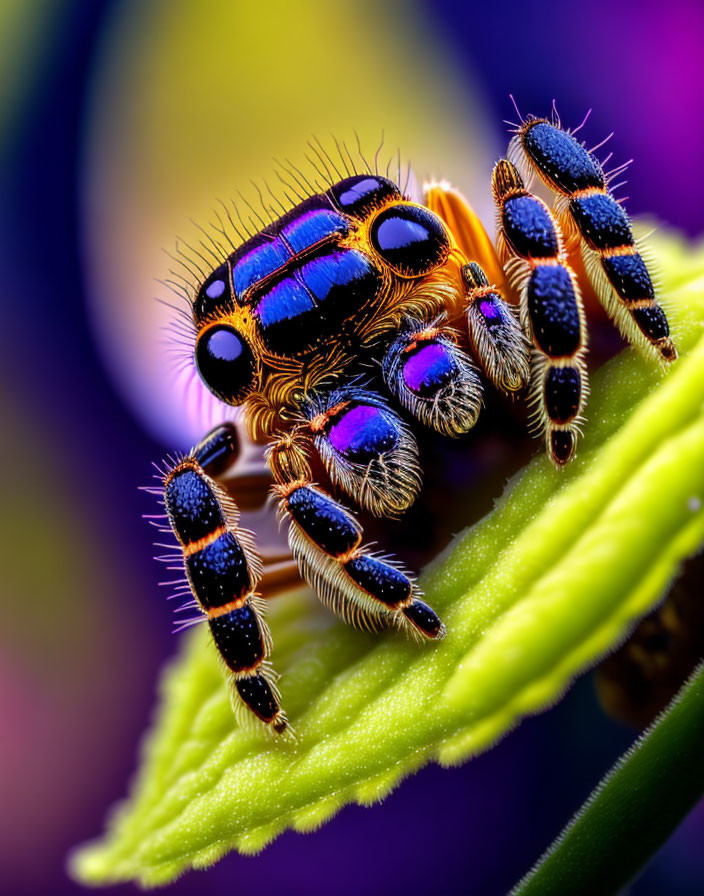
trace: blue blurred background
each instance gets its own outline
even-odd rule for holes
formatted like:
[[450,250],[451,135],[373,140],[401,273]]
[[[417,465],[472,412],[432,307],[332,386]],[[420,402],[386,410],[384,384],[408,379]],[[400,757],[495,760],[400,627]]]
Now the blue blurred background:
[[[3,295],[1,419],[3,609],[0,624],[0,888],[9,895],[80,892],[63,871],[67,850],[102,830],[106,808],[124,794],[151,711],[159,669],[175,648],[169,608],[161,598],[149,535],[139,515],[152,509],[136,487],[149,479],[151,461],[190,442],[196,427],[164,396],[152,298],[161,263],[154,260],[189,218],[267,169],[271,155],[286,155],[317,126],[323,132],[358,129],[370,139],[384,128],[423,174],[446,175],[467,191],[490,223],[488,183],[491,164],[504,145],[513,92],[523,112],[547,113],[554,97],[564,122],[574,126],[593,108],[584,136],[596,144],[611,131],[615,165],[632,157],[627,206],[695,237],[702,233],[704,133],[704,8],[700,1],[485,4],[398,2],[376,11],[373,4],[254,4],[98,2],[32,0],[0,7],[0,279]],[[285,834],[257,858],[230,856],[206,873],[192,873],[170,888],[177,895],[237,892],[302,894],[503,893],[524,873],[635,735],[602,714],[588,675],[552,711],[526,722],[491,751],[459,769],[426,768],[373,810],[350,807],[314,835]],[[704,806],[698,807],[630,890],[637,896],[704,893]],[[299,92],[300,105],[291,101],[289,80]]]

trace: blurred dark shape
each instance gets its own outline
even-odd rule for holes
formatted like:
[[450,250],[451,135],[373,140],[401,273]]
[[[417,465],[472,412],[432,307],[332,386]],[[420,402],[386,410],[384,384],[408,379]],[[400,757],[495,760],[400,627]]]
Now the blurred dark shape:
[[599,699],[607,712],[615,719],[639,729],[647,727],[673,698],[696,665],[704,656],[704,553],[688,560],[680,575],[662,604],[639,623],[625,644],[616,652],[603,661],[596,672],[595,679]]

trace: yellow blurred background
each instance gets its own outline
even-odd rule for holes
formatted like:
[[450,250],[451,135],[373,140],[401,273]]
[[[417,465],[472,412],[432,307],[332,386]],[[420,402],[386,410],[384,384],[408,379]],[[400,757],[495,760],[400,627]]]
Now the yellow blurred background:
[[191,221],[208,226],[219,198],[228,202],[239,192],[258,205],[255,185],[277,187],[273,158],[288,159],[310,172],[308,141],[315,136],[334,151],[333,136],[350,144],[356,156],[357,134],[366,157],[373,159],[383,137],[379,160],[382,170],[390,159],[395,172],[397,149],[418,178],[448,176],[472,198],[478,210],[491,220],[489,176],[500,130],[443,47],[427,9],[401,0],[381,4],[372,2],[338,3],[310,0],[292,5],[277,0],[263,4],[156,0],[148,4],[128,3],[117,6],[95,63],[88,107],[83,193],[87,273],[95,326],[114,379],[150,430],[183,445],[197,438],[205,420],[184,421],[183,390],[173,389],[173,373],[155,353],[159,331],[169,312],[150,298],[159,291],[155,278],[166,277],[170,262],[163,250],[174,248],[176,234],[196,245],[201,237]]

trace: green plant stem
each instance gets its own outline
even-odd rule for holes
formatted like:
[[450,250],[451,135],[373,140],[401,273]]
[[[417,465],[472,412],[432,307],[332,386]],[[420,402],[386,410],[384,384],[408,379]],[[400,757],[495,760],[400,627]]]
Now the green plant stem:
[[704,794],[704,666],[703,662],[664,713],[617,763],[531,871],[513,890],[511,896],[557,896],[587,894],[603,896],[615,894],[639,872]]

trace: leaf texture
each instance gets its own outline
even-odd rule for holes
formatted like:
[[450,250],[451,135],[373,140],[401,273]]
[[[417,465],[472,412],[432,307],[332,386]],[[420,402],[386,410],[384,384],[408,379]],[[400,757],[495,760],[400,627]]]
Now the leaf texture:
[[266,736],[236,728],[221,671],[204,628],[184,640],[182,651],[164,676],[156,715],[130,796],[114,813],[103,840],[80,848],[71,858],[72,873],[85,884],[134,880],[146,886],[164,884],[187,869],[207,867],[228,851],[257,852],[286,828],[311,832],[348,802],[374,803],[406,776],[427,762],[458,763],[485,749],[523,717],[554,703],[579,673],[625,638],[633,622],[659,601],[682,561],[704,541],[704,247],[688,248],[673,237],[661,236],[653,245],[663,267],[663,286],[682,357],[667,374],[628,348],[594,376],[585,435],[577,460],[560,472],[539,455],[507,487],[491,514],[459,536],[423,575],[420,584],[449,627],[444,642],[420,648],[395,636],[371,637],[352,630],[326,616],[306,588],[275,601],[269,615],[283,700],[300,740],[295,744],[274,742]]

